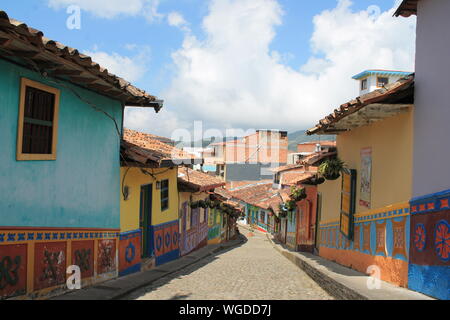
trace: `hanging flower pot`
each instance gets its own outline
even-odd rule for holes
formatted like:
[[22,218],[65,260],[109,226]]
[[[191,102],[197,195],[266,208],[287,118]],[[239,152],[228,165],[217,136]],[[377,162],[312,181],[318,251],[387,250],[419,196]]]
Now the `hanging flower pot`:
[[200,208],[207,208],[207,204],[206,201],[202,200],[200,200],[198,205],[199,205]]
[[291,190],[291,199],[295,201],[296,202],[303,200],[307,198],[306,190],[304,188],[300,188],[292,187]]
[[278,214],[280,218],[286,218],[288,213],[288,211],[285,205],[286,204],[281,204],[280,203],[279,208]]
[[306,182],[305,184],[312,185],[320,185],[324,183],[326,181],[324,177],[315,176],[313,177]]
[[296,209],[296,202],[295,200],[292,200],[288,201],[285,205],[285,209],[286,207],[287,211],[292,211]]
[[336,159],[328,159],[325,161],[319,166],[318,171],[325,179],[330,180],[337,180],[341,175],[341,173],[345,166],[345,163],[338,158],[334,158]]
[[333,174],[327,175],[329,174],[324,174],[324,178],[327,180],[331,181],[338,180],[336,179],[340,178],[341,175],[339,174]]
[[319,185],[323,184],[324,183],[326,179],[322,177],[316,177],[317,181],[316,179],[316,184]]
[[197,209],[199,206],[199,202],[197,201],[193,202],[191,202],[190,205],[191,209]]
[[214,202],[212,200],[208,199],[206,199],[205,202],[206,207],[210,209],[214,209]]

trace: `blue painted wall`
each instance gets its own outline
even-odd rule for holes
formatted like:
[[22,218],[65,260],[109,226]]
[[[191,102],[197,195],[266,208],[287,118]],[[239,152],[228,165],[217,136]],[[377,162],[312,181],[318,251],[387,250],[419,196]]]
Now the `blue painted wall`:
[[[91,107],[80,100],[69,90],[49,82],[36,73],[3,60],[0,60],[0,174],[0,226],[38,227],[61,227],[120,228],[120,211],[120,141],[113,122],[101,113],[94,111]],[[20,84],[21,76],[61,89],[57,153],[57,161],[16,161],[16,147]],[[113,115],[120,127],[122,116],[121,103],[108,98],[66,83],[86,99]]]
[[421,197],[415,198],[411,200],[411,237],[410,256],[408,274],[408,287],[413,290],[421,292],[439,299],[450,300],[450,190],[446,190],[441,192]]

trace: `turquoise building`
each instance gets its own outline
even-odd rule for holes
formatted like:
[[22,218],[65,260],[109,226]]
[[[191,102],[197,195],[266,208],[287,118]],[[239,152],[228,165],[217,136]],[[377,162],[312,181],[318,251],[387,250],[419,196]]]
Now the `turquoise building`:
[[160,109],[162,102],[115,76],[76,50],[45,38],[42,33],[8,17],[5,12],[0,11],[0,137],[1,144],[0,165],[0,267],[13,270],[0,286],[0,299],[28,295],[34,297],[47,296],[66,289],[67,266],[75,265],[80,268],[83,286],[117,277],[117,254],[120,225],[120,198],[123,194],[120,179],[120,144],[124,110],[125,106],[139,106]]

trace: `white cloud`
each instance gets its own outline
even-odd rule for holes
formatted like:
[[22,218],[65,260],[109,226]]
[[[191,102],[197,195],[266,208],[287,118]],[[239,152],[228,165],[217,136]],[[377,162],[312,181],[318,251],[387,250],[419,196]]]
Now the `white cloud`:
[[168,24],[171,26],[172,26],[176,27],[185,32],[188,33],[191,31],[187,22],[184,18],[183,15],[178,12],[172,12],[167,15]]
[[171,138],[173,132],[179,128],[186,128],[189,124],[184,122],[173,112],[165,108],[163,108],[157,115],[153,108],[133,108],[129,107],[125,109],[125,118],[124,125],[126,128],[159,135]]
[[172,12],[167,16],[169,25],[179,27],[186,24],[186,22],[183,16],[178,12]]
[[158,20],[164,17],[158,11],[159,0],[81,0],[48,0],[48,5],[52,8],[56,9],[65,8],[71,5],[77,5],[83,10],[91,13],[96,16],[103,18],[114,18],[120,15],[132,16],[143,15],[150,21]]
[[[339,0],[336,8],[322,12],[314,18],[314,31],[310,42],[313,54],[307,64],[296,70],[286,65],[282,53],[270,51],[270,44],[276,35],[275,27],[282,22],[283,11],[277,0],[212,0],[209,6],[209,14],[202,20],[206,38],[202,40],[187,32],[182,47],[172,55],[176,73],[172,83],[160,96],[166,100],[165,108],[173,108],[171,123],[179,123],[178,119],[183,116],[183,123],[201,119],[213,127],[275,128],[296,130],[308,128],[339,105],[356,96],[358,85],[350,77],[365,69],[376,68],[413,70],[414,54],[415,19],[392,18],[394,8],[379,14],[373,7],[357,12],[352,11],[350,0]],[[173,24],[182,23],[181,19],[172,19]]]
[[124,56],[114,52],[110,53],[100,51],[95,45],[93,51],[85,51],[84,54],[90,56],[93,60],[112,73],[123,78],[129,82],[134,83],[142,79],[147,72],[150,59],[150,48],[137,46],[138,45],[129,44],[125,46],[129,50],[138,50],[139,52],[132,57]]

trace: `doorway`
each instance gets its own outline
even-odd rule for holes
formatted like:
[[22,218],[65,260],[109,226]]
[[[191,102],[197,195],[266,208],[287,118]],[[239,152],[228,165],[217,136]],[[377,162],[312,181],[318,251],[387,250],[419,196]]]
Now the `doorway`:
[[318,193],[317,198],[317,209],[316,213],[315,230],[314,247],[316,252],[318,252],[320,244],[320,238],[319,240],[320,230],[321,213],[322,209],[322,194],[320,193]]
[[142,254],[142,258],[149,258],[153,256],[154,248],[153,241],[153,237],[151,232],[152,218],[152,184],[148,184],[150,185],[141,186],[140,199],[140,227],[142,236],[141,241]]

